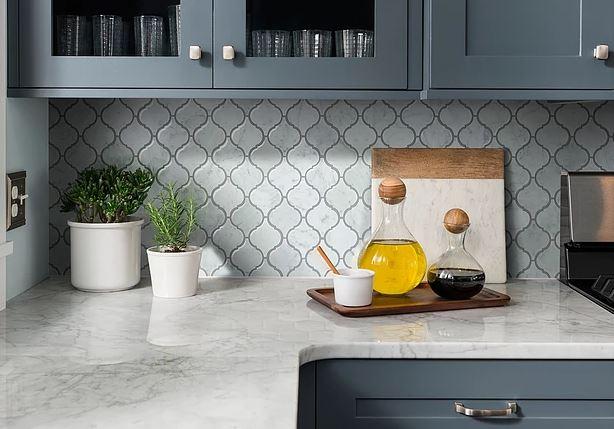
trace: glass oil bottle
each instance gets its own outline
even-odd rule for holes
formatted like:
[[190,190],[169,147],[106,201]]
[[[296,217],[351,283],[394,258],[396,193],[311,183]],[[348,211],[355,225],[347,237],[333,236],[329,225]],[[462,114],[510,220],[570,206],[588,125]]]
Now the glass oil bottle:
[[447,299],[468,299],[478,294],[484,286],[485,280],[485,274],[483,269],[473,256],[465,248],[464,243],[466,232],[470,225],[469,218],[466,212],[461,209],[456,208],[448,211],[444,218],[444,227],[448,232],[449,244],[447,249],[429,268],[427,275],[428,283],[436,294]]
[[358,264],[360,268],[368,269],[375,272],[374,283],[374,290],[383,295],[404,295],[419,285],[423,278],[426,270],[426,257],[422,247],[413,236],[403,221],[403,208],[406,195],[406,188],[403,182],[397,178],[386,178],[381,183],[378,189],[379,196],[383,206],[383,215],[382,220],[369,242],[361,251]]

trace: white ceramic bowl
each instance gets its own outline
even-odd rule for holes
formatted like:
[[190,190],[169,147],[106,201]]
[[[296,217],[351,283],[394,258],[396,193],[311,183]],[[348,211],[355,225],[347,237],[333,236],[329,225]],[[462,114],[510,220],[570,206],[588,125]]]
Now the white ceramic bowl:
[[373,271],[364,269],[339,269],[340,275],[333,274],[333,280],[335,300],[337,304],[349,307],[358,307],[367,306],[372,303],[373,291],[373,281],[375,273]]

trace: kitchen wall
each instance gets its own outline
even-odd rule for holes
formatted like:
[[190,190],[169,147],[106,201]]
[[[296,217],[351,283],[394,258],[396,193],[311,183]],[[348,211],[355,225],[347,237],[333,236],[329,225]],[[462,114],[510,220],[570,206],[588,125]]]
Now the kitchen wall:
[[[132,168],[142,165],[154,168],[161,182],[174,181],[195,195],[199,204],[198,216],[200,228],[194,242],[205,247],[202,268],[207,275],[268,275],[315,276],[326,272],[322,262],[309,250],[323,242],[343,264],[351,264],[370,231],[370,148],[377,147],[502,147],[506,149],[506,200],[508,271],[511,277],[555,277],[558,271],[559,187],[561,170],[614,170],[614,103],[554,104],[539,102],[477,101],[399,102],[184,100],[108,100],[51,100],[50,105],[50,266],[53,273],[65,273],[69,267],[67,215],[59,213],[59,194],[81,169],[94,165],[115,164]],[[144,242],[150,245],[152,233],[150,226],[144,228]]]
[[27,174],[26,189],[29,197],[26,201],[26,225],[7,232],[7,240],[13,242],[13,254],[7,257],[7,300],[16,296],[49,276],[49,237],[48,233],[49,215],[49,202],[48,185],[49,181],[48,156],[48,104],[46,99],[31,99],[9,98],[7,102],[7,136],[6,163],[7,173],[25,170]]

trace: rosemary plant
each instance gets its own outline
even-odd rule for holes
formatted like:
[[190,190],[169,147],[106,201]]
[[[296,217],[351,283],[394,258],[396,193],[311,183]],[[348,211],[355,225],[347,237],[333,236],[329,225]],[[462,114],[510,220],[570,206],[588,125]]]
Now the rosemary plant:
[[155,228],[155,233],[154,240],[160,251],[167,252],[183,252],[187,248],[191,234],[193,233],[196,227],[195,211],[195,206],[192,198],[182,199],[179,196],[174,184],[168,184],[152,202],[148,202],[145,207]]

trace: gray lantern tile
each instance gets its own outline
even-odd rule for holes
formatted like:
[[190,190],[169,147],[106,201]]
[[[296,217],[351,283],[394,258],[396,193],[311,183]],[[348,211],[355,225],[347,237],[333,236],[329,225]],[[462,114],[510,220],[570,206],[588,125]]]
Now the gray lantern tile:
[[144,108],[139,111],[138,118],[141,123],[150,130],[159,130],[171,121],[171,113],[169,109],[160,102],[160,100],[151,100]]
[[178,163],[185,167],[188,171],[191,176],[193,176],[196,170],[201,166],[207,161],[208,156],[205,150],[201,147],[193,143],[191,140],[190,142],[178,150],[175,154]]
[[[292,206],[285,200],[268,213],[268,218],[272,225],[285,236],[294,228],[300,224],[301,220],[301,212]],[[320,204],[308,214],[311,215],[317,208],[324,207]]]
[[372,128],[376,133],[380,134],[397,121],[397,113],[393,106],[387,102],[383,101],[374,101],[376,102],[371,102],[366,106],[362,112],[362,118],[365,124]]
[[363,153],[375,144],[378,136],[376,131],[373,127],[369,126],[362,120],[353,125],[345,132],[344,136],[346,143],[354,149],[359,154]]
[[511,110],[500,101],[490,101],[481,106],[477,112],[477,119],[479,123],[490,129],[494,135],[510,121],[512,117]]
[[461,130],[470,125],[473,120],[473,112],[464,104],[460,101],[456,100],[448,103],[440,110],[439,117],[441,121],[449,127],[454,134],[458,135]]
[[[66,273],[70,266],[66,221],[70,215],[59,213],[59,196],[80,169],[93,165],[147,166],[158,175],[151,195],[159,191],[162,182],[175,181],[196,198],[199,228],[193,240],[204,247],[202,269],[209,275],[323,275],[328,272],[312,249],[322,242],[339,265],[353,265],[360,248],[370,233],[370,147],[502,147],[506,149],[506,214],[508,269],[510,276],[535,277],[557,276],[558,269],[558,206],[561,168],[614,170],[614,103],[572,104],[567,105],[520,101],[381,101],[273,100],[161,100],[141,99],[119,100],[63,100],[50,102],[50,265],[53,273]],[[151,244],[152,226],[144,227],[144,247]]]
[[158,133],[157,136],[158,141],[164,146],[168,148],[174,155],[180,148],[185,147],[190,141],[190,134],[189,130],[174,119],[171,119],[169,123],[164,126]]
[[542,102],[534,102],[532,103],[526,103],[516,111],[516,119],[522,126],[526,127],[533,136],[543,127],[548,124],[551,118],[550,116],[550,112]]
[[320,120],[320,112],[308,101],[300,101],[287,110],[286,117],[288,123],[300,130],[302,133],[317,124]]
[[280,245],[282,241],[282,234],[279,227],[277,225],[276,220],[271,219],[270,221],[275,227],[267,222],[264,222],[251,232],[249,236],[249,241],[261,251],[264,255],[268,255],[271,251]]
[[559,123],[573,135],[576,131],[587,123],[589,119],[589,110],[583,105],[575,103],[570,104],[565,104],[556,108],[554,111],[555,120]]
[[324,120],[337,130],[342,137],[346,130],[358,121],[359,115],[358,109],[345,101],[337,101],[325,110],[324,115]]
[[220,105],[214,108],[211,115],[213,122],[225,130],[230,131],[226,134],[230,134],[234,128],[238,127],[245,119],[245,112],[237,105],[236,101],[231,100],[227,100]]
[[426,147],[438,148],[451,147],[455,139],[453,132],[450,128],[441,123],[438,119],[428,126],[421,132],[419,137],[422,144]]

